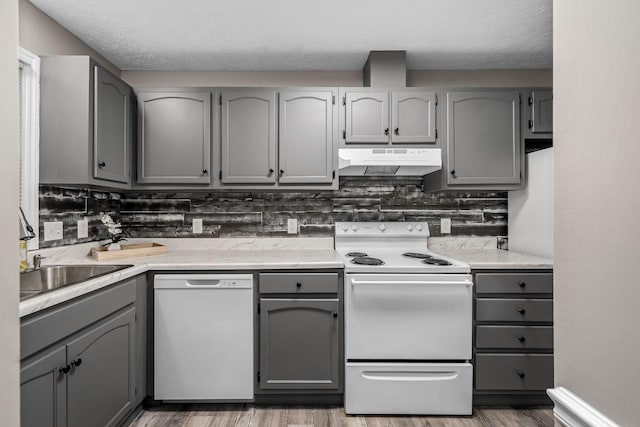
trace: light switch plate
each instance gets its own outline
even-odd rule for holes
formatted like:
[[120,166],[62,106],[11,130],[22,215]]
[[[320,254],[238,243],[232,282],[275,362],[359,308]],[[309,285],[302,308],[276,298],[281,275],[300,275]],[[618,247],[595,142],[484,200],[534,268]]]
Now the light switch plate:
[[450,234],[451,232],[451,218],[441,218],[441,222],[440,226],[441,230],[441,234]]
[[86,220],[78,220],[77,223],[77,237],[78,239],[87,238],[88,236],[88,220],[84,219]]
[[295,218],[289,218],[287,222],[287,230],[288,234],[297,234],[298,232],[298,228],[297,219]]
[[194,218],[192,221],[192,232],[195,234],[199,234],[203,233],[203,220],[200,218]]
[[63,222],[59,221],[54,222],[44,222],[44,240],[47,241],[55,240],[59,240],[63,238]]

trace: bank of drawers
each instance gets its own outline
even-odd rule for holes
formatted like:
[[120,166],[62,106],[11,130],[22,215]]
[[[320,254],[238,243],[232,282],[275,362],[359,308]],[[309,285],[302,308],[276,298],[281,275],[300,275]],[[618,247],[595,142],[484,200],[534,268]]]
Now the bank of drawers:
[[551,271],[538,272],[516,271],[505,271],[479,272],[475,273],[475,343],[474,347],[475,371],[475,391],[501,393],[514,391],[537,392],[553,386],[553,302],[552,298],[553,286],[553,276]]

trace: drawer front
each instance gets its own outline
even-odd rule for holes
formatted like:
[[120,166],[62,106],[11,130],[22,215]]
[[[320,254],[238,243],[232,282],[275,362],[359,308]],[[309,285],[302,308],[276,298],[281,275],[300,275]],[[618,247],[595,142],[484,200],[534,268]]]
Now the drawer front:
[[553,328],[550,326],[489,326],[476,326],[476,349],[500,348],[505,349],[553,349]]
[[506,293],[515,294],[527,294],[552,293],[553,289],[553,273],[479,273],[475,275],[476,281],[476,294],[483,294]]
[[544,390],[553,386],[553,355],[533,355],[525,354],[521,355],[477,354],[476,359],[476,390]]
[[338,293],[338,273],[261,273],[259,276],[259,293]]
[[506,299],[478,298],[476,301],[476,320],[480,322],[485,321],[508,322],[553,322],[553,302],[549,299]]

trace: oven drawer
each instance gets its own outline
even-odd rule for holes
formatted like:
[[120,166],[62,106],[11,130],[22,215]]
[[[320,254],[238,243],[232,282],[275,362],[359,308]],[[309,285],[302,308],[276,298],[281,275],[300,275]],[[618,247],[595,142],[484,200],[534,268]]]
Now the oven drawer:
[[347,363],[345,371],[345,399],[344,405],[346,414],[397,414],[468,415],[472,414],[472,383],[473,369],[470,363]]
[[475,383],[477,390],[544,390],[553,386],[553,355],[512,354],[508,355],[494,354],[476,354]]
[[338,293],[338,273],[261,273],[259,276],[259,293],[296,293],[300,294],[311,293]]
[[506,299],[476,298],[476,320],[480,322],[492,321],[499,322],[553,322],[553,302],[549,299]]
[[481,349],[495,349],[499,348],[508,349],[553,349],[553,328],[549,326],[476,326],[476,348]]
[[494,294],[498,293],[521,294],[551,294],[553,291],[553,273],[477,273],[475,277],[476,283],[476,294]]

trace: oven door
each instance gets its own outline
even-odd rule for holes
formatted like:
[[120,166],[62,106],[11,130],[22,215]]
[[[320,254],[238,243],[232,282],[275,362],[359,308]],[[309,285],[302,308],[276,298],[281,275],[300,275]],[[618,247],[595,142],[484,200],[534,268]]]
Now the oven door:
[[472,356],[472,277],[467,274],[347,274],[345,278],[345,343],[347,360],[389,361],[400,360],[426,361],[431,360],[470,360]]

